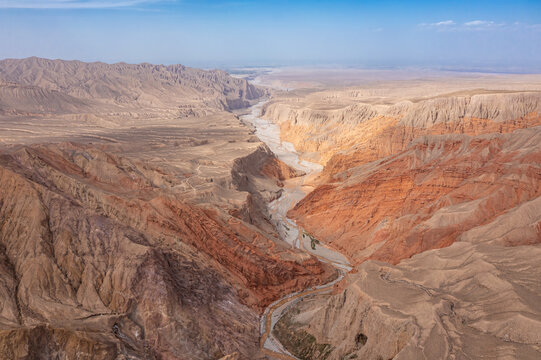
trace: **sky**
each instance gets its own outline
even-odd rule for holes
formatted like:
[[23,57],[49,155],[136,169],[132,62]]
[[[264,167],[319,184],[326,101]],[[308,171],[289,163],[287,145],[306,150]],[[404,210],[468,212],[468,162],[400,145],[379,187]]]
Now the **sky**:
[[272,66],[300,66],[309,65],[379,67],[428,67],[472,70],[527,72],[541,72],[541,0],[492,0],[418,1],[398,0],[357,1],[335,0],[331,1],[233,0],[0,0],[0,58],[20,58],[32,56],[90,61],[139,63],[144,62],[168,64],[177,63],[201,67]]

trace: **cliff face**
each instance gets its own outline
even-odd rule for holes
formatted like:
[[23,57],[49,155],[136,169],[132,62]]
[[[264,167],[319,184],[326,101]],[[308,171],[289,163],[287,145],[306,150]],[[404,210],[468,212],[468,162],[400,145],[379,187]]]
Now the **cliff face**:
[[202,208],[189,204],[171,190],[175,182],[174,177],[160,170],[104,152],[94,147],[66,143],[57,145],[18,147],[2,155],[0,162],[0,243],[2,247],[2,267],[6,276],[2,281],[1,352],[9,358],[35,354],[39,351],[33,344],[42,344],[52,355],[62,353],[69,358],[77,352],[96,358],[116,358],[119,354],[155,357],[174,358],[188,354],[192,357],[212,358],[239,350],[247,358],[257,355],[258,325],[257,311],[281,295],[313,284],[328,275],[316,260],[278,245],[258,229],[218,209]]
[[[284,137],[307,150],[322,152],[321,161],[328,159],[319,180],[320,185],[289,213],[313,234],[343,251],[358,264],[369,258],[396,263],[421,251],[450,245],[465,231],[485,223],[524,202],[540,196],[539,163],[541,150],[537,144],[541,122],[541,96],[537,93],[505,93],[501,94],[475,94],[468,97],[450,95],[419,101],[401,101],[392,105],[358,104],[322,109],[322,105],[313,110],[302,107],[294,109],[294,102],[275,102],[267,107],[266,116],[275,117],[285,132]],[[523,239],[522,243],[536,243],[537,239]],[[300,134],[307,134],[307,141],[303,145]]]
[[[500,215],[527,201],[537,198],[541,193],[540,171],[541,148],[537,145],[541,140],[539,128],[531,128],[504,135],[488,135],[473,137],[463,135],[427,136],[416,139],[402,152],[378,161],[350,169],[343,175],[348,178],[342,182],[319,186],[296,206],[289,214],[300,221],[309,231],[342,250],[357,263],[370,258],[394,263],[420,252],[449,245],[458,239],[462,233],[491,221]],[[539,242],[539,236],[518,240],[523,244]]]
[[[326,166],[324,175],[332,175],[348,167],[376,160],[396,153],[405,149],[412,140],[422,135],[435,134],[459,134],[478,135],[496,132],[504,133],[541,124],[541,97],[538,92],[526,93],[478,94],[467,96],[443,96],[425,100],[396,100],[390,105],[389,100],[372,103],[362,103],[362,98],[345,102],[338,96],[334,97],[324,92],[309,96],[307,100],[275,100],[266,105],[264,112],[265,116],[280,124],[284,140],[291,142],[301,151]],[[342,159],[343,153],[350,155],[348,159]],[[351,163],[341,167],[342,162]]]

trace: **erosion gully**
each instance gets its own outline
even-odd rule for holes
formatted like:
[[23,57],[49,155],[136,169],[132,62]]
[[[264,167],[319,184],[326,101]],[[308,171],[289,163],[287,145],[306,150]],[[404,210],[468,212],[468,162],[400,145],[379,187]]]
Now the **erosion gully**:
[[304,176],[286,180],[281,197],[269,204],[269,211],[272,216],[272,220],[282,239],[291,245],[316,256],[319,260],[333,265],[339,272],[339,276],[331,282],[286,295],[268,306],[261,318],[261,332],[260,345],[264,353],[269,356],[280,359],[298,359],[288,352],[272,334],[272,330],[286,310],[306,296],[318,293],[327,293],[331,291],[334,284],[341,280],[346,272],[352,269],[345,256],[321,244],[317,244],[315,251],[311,246],[311,239],[307,236],[303,236],[303,229],[292,220],[287,217],[287,212],[312,189],[305,183],[310,179],[315,177],[322,169],[321,165],[313,163],[300,159],[293,145],[280,139],[280,127],[270,121],[260,117],[261,110],[265,102],[260,102],[252,107],[250,113],[240,116],[243,121],[254,126],[256,136],[270,148],[277,157],[292,168],[305,172]]

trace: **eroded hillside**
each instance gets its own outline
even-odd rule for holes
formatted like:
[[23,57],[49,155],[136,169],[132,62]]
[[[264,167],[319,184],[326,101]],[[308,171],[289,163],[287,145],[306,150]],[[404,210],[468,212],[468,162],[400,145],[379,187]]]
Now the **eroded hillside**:
[[353,88],[325,90],[299,90],[278,95],[265,107],[265,116],[281,126],[283,139],[292,142],[305,158],[318,161],[325,166],[319,178],[314,181],[315,189],[287,213],[313,236],[347,255],[357,265],[336,288],[332,296],[321,295],[298,303],[282,319],[274,333],[291,352],[302,358],[327,359],[394,359],[445,358],[535,359],[540,355],[539,339],[535,336],[541,323],[541,316],[535,304],[541,301],[536,266],[541,240],[541,210],[538,205],[541,192],[541,95],[537,78],[509,77],[507,82],[497,79],[460,84],[457,80],[400,82]]
[[[376,100],[365,90],[349,90],[310,93],[304,101],[293,98],[277,99],[266,107],[265,115],[281,125],[283,137],[303,150],[305,157],[315,158],[326,166],[317,181],[318,187],[298,204],[289,214],[310,231],[344,252],[357,263],[369,258],[395,263],[414,254],[430,249],[450,245],[462,232],[486,223],[523,202],[537,198],[541,189],[539,180],[541,148],[537,144],[541,114],[541,91],[494,91],[478,90],[447,93],[422,99],[405,100],[393,98],[391,89],[385,101],[381,89]],[[319,98],[315,105],[308,102]],[[363,96],[368,98],[362,103]]]
[[284,294],[323,282],[335,276],[333,269],[282,242],[269,221],[265,203],[279,196],[281,181],[296,174],[267,149],[231,111],[263,96],[268,92],[219,71],[208,72],[177,66],[87,64],[33,59],[0,61],[1,92],[0,219],[0,278],[0,353],[2,358],[34,358],[43,356],[68,360],[79,356],[97,359],[152,358],[171,359],[214,359],[229,355],[243,359],[262,358],[259,347],[259,315],[264,307]]

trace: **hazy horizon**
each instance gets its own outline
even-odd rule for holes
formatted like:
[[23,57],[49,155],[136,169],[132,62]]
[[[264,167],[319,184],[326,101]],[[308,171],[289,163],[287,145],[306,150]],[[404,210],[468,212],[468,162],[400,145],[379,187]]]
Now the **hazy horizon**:
[[368,68],[416,67],[457,71],[519,72],[541,72],[541,2],[524,0],[514,2],[498,1],[454,1],[445,3],[425,1],[300,1],[290,4],[285,1],[264,2],[258,1],[92,0],[0,0],[0,58],[22,58],[31,56],[88,61],[171,64],[176,63],[205,68],[230,68],[248,66],[326,66]]

